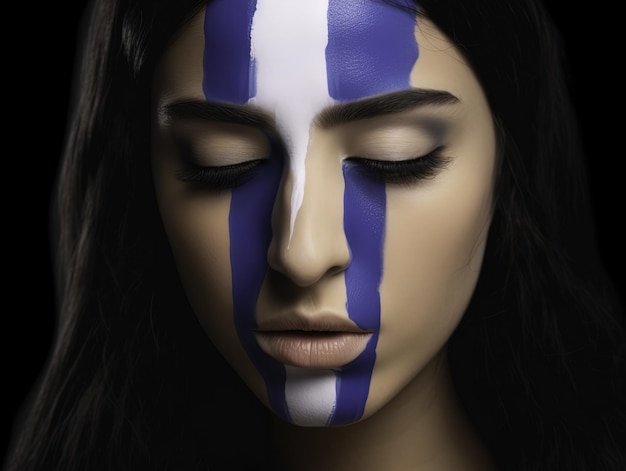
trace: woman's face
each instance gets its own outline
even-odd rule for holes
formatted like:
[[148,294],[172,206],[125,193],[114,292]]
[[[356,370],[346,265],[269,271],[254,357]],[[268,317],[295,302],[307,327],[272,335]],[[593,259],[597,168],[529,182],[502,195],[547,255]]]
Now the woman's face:
[[192,307],[210,339],[257,396],[283,419],[306,427],[354,423],[375,413],[408,385],[417,380],[440,355],[467,307],[479,274],[490,220],[496,161],[495,135],[490,111],[475,75],[456,49],[431,22],[375,1],[216,0],[194,18],[166,51],[154,76],[152,164],[158,203],[181,278]]

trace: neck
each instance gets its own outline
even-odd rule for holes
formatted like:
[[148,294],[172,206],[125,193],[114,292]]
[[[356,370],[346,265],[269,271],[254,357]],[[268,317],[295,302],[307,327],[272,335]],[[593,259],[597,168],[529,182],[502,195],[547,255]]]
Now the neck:
[[275,456],[281,457],[282,469],[303,471],[324,469],[329,471],[354,469],[361,471],[373,470],[456,471],[491,471],[495,468],[484,445],[468,419],[453,388],[444,351],[423,369],[410,383],[382,408],[355,424],[339,427],[299,427],[277,420],[274,429]]

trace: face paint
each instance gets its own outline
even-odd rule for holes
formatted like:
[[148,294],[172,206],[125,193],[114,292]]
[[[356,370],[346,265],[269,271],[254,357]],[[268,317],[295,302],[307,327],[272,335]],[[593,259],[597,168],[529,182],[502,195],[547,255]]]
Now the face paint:
[[365,97],[409,88],[409,76],[418,56],[418,50],[414,32],[415,24],[415,17],[407,14],[400,6],[415,8],[415,4],[409,0],[399,1],[397,8],[375,0],[329,0],[328,29],[328,46],[326,52],[328,79],[328,89],[331,97],[339,101],[357,100]]
[[273,151],[268,163],[252,180],[233,191],[229,216],[230,240],[230,252],[232,276],[234,320],[238,335],[247,353],[257,368],[265,376],[268,395],[271,406],[280,415],[288,417],[284,396],[285,372],[284,367],[266,354],[260,349],[255,337],[256,322],[255,317],[256,303],[267,269],[266,253],[271,240],[271,215],[282,172],[282,163]]
[[203,76],[203,90],[207,100],[223,101],[241,104],[247,103],[250,98],[256,94],[255,88],[256,84],[254,76],[255,71],[254,62],[250,54],[250,32],[252,19],[256,6],[256,0],[220,0],[207,3],[204,21],[205,41],[203,59],[203,65],[205,72]]
[[[328,46],[326,51],[329,94],[337,101],[350,101],[381,93],[410,88],[409,77],[418,55],[417,45],[414,34],[415,20],[398,8],[368,0],[345,1],[341,0],[330,0]],[[343,367],[338,375],[337,406],[330,423],[334,425],[347,424],[360,419],[364,410],[375,360],[375,351],[380,323],[380,298],[378,289],[382,275],[382,257],[385,215],[385,183],[368,178],[347,161],[343,166],[345,184],[344,205],[344,229],[353,259],[345,272],[348,316],[360,327],[374,332],[364,352],[350,364]]]
[[337,391],[337,407],[331,424],[346,424],[360,419],[366,402],[376,355],[375,351],[380,324],[380,297],[378,289],[382,275],[382,256],[385,220],[386,197],[384,183],[365,174],[353,164],[346,162],[343,166],[345,183],[344,204],[344,225],[346,237],[352,254],[352,260],[345,273],[348,315],[361,329],[374,331],[365,350],[352,362],[341,369]]
[[[409,79],[418,54],[414,33],[415,18],[400,9],[372,0],[256,0],[215,0],[206,7],[203,89],[207,100],[253,104],[273,114],[288,150],[293,182],[290,215],[290,235],[293,229],[304,192],[304,165],[310,138],[309,131],[316,115],[325,107],[339,101],[349,101],[381,93],[410,88]],[[364,351],[351,363],[339,369],[327,370],[286,367],[263,352],[255,341],[256,305],[267,269],[267,251],[272,238],[271,217],[283,170],[283,164],[275,149],[269,161],[253,179],[232,191],[229,225],[230,232],[234,319],[241,343],[265,381],[271,408],[284,419],[300,425],[337,425],[350,423],[361,419],[368,395],[380,322],[380,300],[378,290],[382,273],[382,256],[386,203],[384,183],[362,174],[348,163],[344,163],[344,229],[352,257],[345,273],[348,315],[358,326],[375,332]]]
[[327,24],[327,1],[259,0],[254,17],[252,36],[252,54],[259,65],[257,77],[258,95],[251,101],[261,107],[274,111],[290,154],[290,168],[293,180],[293,190],[291,198],[290,233],[292,235],[296,217],[303,199],[305,172],[304,164],[309,138],[309,128],[320,106],[333,104],[327,92],[325,54],[328,33]]

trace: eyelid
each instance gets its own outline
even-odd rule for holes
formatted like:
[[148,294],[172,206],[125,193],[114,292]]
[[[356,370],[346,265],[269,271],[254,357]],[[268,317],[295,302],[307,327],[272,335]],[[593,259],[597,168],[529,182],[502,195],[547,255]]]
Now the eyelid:
[[216,123],[207,122],[199,123],[191,127],[183,126],[174,130],[173,137],[183,162],[202,167],[213,167],[234,165],[263,158],[269,158],[271,145],[270,136],[258,129],[245,125],[225,123]]
[[419,123],[403,121],[391,123],[370,123],[370,125],[358,128],[346,129],[347,132],[343,135],[343,143],[349,154],[373,160],[397,161],[406,160],[408,156],[414,157],[426,155],[435,149],[441,148],[447,140],[446,134],[443,128],[433,129],[429,126],[424,126]]

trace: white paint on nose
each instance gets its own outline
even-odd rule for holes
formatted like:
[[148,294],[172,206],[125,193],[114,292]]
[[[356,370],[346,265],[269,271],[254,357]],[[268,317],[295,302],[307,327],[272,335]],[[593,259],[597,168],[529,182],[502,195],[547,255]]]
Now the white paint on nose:
[[327,22],[328,0],[258,0],[251,28],[251,54],[256,64],[256,95],[249,102],[274,113],[277,124],[287,147],[289,163],[293,184],[290,199],[290,241],[292,237],[297,215],[303,201],[305,182],[305,162],[313,119],[322,109],[333,102],[328,93],[325,50],[328,40],[328,27]]

